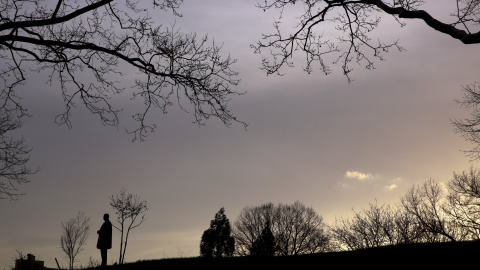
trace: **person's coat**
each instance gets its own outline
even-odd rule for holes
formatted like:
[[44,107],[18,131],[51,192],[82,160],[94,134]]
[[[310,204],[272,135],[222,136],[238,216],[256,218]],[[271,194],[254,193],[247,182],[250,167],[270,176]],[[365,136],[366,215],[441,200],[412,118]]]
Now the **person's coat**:
[[112,245],[112,225],[110,221],[106,220],[102,225],[100,229],[97,233],[99,234],[97,244],[97,248],[100,249],[111,249]]

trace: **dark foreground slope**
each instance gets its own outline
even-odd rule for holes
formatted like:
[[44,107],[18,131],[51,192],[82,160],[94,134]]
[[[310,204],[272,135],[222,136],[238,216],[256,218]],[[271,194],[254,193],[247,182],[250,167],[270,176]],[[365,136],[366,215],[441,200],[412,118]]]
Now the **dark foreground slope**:
[[337,252],[295,256],[263,258],[247,257],[241,257],[214,259],[194,258],[168,259],[144,261],[117,266],[108,267],[108,270],[157,269],[159,270],[182,269],[243,269],[247,270],[260,269],[358,269],[461,269],[480,268],[480,241],[468,242],[401,245],[376,248],[347,252]]

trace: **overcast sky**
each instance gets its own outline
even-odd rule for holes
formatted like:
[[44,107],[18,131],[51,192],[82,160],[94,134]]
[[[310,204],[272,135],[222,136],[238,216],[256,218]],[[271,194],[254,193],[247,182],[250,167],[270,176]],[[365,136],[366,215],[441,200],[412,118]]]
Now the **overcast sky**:
[[[100,261],[100,253],[95,246],[104,213],[115,214],[109,204],[109,197],[124,188],[148,201],[147,221],[131,233],[125,260],[131,262],[136,260],[183,256],[198,256],[201,235],[219,208],[225,207],[227,216],[233,223],[243,207],[268,203],[292,203],[297,200],[315,209],[331,225],[338,217],[351,217],[352,209],[361,210],[377,200],[379,204],[394,204],[414,184],[421,184],[430,177],[446,183],[455,172],[466,170],[472,165],[460,150],[470,149],[471,145],[454,133],[451,120],[464,118],[468,114],[453,101],[462,97],[461,86],[478,80],[478,45],[464,45],[417,22],[407,21],[407,26],[402,28],[387,18],[379,35],[391,40],[399,39],[406,51],[386,54],[386,61],[376,61],[376,70],[368,71],[357,66],[351,76],[356,80],[350,84],[341,73],[341,66],[333,66],[334,73],[326,76],[318,70],[309,75],[301,71],[302,61],[297,62],[294,68],[284,70],[285,76],[268,76],[260,70],[261,56],[253,53],[250,47],[263,33],[272,32],[273,14],[254,8],[255,1],[223,0],[185,1],[180,10],[183,15],[176,23],[185,32],[207,33],[218,42],[224,42],[223,50],[239,61],[234,67],[242,80],[237,90],[247,92],[230,100],[230,107],[237,117],[248,124],[247,131],[239,123],[227,128],[214,118],[201,127],[191,123],[194,117],[173,106],[167,114],[155,113],[159,128],[143,142],[131,142],[132,137],[119,128],[103,127],[99,120],[80,107],[74,111],[72,129],[53,124],[55,115],[62,112],[63,104],[58,90],[44,83],[48,78],[36,75],[18,91],[33,116],[25,120],[22,133],[32,147],[31,164],[42,170],[20,189],[27,194],[16,201],[0,200],[0,269],[9,269],[17,250],[35,255],[49,267],[55,267],[55,257],[65,266],[69,264],[60,248],[61,223],[83,211],[91,218],[91,231],[84,251],[79,254],[77,264],[87,264],[89,257]],[[455,1],[436,0],[434,13],[448,18]],[[109,251],[109,263],[118,259],[119,232],[113,231],[113,249]],[[161,11],[154,10],[150,12],[161,23],[171,23]]]

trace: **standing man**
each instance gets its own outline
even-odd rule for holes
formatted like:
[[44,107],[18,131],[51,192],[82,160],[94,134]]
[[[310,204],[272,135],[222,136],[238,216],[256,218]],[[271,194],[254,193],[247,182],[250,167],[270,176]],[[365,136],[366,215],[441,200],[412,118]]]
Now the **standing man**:
[[103,218],[104,222],[101,227],[97,232],[99,236],[98,238],[97,247],[101,252],[102,263],[101,265],[102,267],[106,267],[107,263],[107,250],[112,248],[112,225],[110,221],[109,220],[109,214],[104,214]]

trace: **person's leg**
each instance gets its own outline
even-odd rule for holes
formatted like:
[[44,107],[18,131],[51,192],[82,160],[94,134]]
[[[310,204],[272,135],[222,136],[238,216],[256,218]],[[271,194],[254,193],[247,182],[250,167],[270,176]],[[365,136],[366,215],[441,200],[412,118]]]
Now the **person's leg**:
[[101,249],[102,265],[100,266],[105,267],[107,264],[107,249]]

